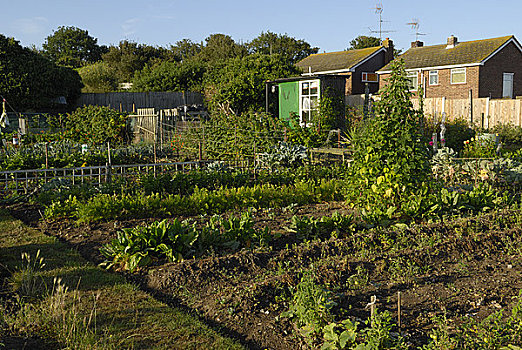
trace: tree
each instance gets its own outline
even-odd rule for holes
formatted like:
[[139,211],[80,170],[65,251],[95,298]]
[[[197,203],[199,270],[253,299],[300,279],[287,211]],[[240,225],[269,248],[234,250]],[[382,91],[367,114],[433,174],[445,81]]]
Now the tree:
[[256,38],[246,45],[251,53],[257,53],[269,55],[274,54],[278,54],[295,63],[303,59],[311,54],[314,54],[318,52],[319,48],[315,47],[311,47],[311,45],[303,40],[298,40],[289,36],[286,34],[278,34],[267,31],[268,32],[263,32]]
[[273,79],[299,75],[298,69],[289,61],[285,58],[279,55],[273,55],[253,54],[245,57],[238,57],[223,61],[213,66],[206,74],[204,80],[204,90],[206,97],[209,102],[209,107],[215,111],[223,110],[223,107],[227,106],[231,108],[236,114],[240,114],[250,110],[260,110],[263,108],[265,99],[265,81]]
[[193,58],[198,55],[201,51],[203,46],[200,44],[192,42],[190,39],[184,39],[177,42],[175,46],[171,46],[170,51],[172,51],[174,56],[178,61],[182,61]]
[[39,53],[27,48],[22,47],[15,39],[6,37],[0,34],[0,91],[13,107],[19,110],[38,109],[54,107],[53,99],[64,95],[69,103],[78,97],[82,86],[81,80],[77,72],[69,68],[58,66]]
[[82,67],[78,71],[84,85],[82,92],[89,93],[102,93],[116,91],[118,88],[118,83],[117,74],[114,68],[110,67],[106,62],[98,62],[93,64]]
[[118,82],[130,82],[136,72],[142,70],[147,64],[151,65],[160,63],[163,60],[168,59],[169,55],[169,50],[165,49],[123,40],[116,46],[109,47],[108,52],[102,55],[102,60],[117,72]]
[[181,63],[177,62],[171,62],[167,61],[153,67],[147,66],[141,71],[136,73],[133,82],[133,91],[201,91],[203,77],[206,70],[206,64],[200,61],[192,60],[186,60]]
[[373,47],[380,46],[381,42],[379,38],[371,36],[367,36],[361,35],[350,41],[350,47],[346,50],[350,50],[359,49]]
[[60,65],[77,68],[89,63],[93,63],[101,59],[101,55],[103,51],[102,47],[98,46],[97,39],[89,35],[88,31],[75,27],[67,27],[61,26],[49,36],[46,39],[43,45],[43,53],[54,62]]
[[242,45],[236,43],[229,35],[221,34],[213,34],[205,39],[206,45],[202,49],[198,56],[199,59],[209,62],[213,62],[221,60],[225,60],[231,58],[242,57],[247,54],[247,49]]

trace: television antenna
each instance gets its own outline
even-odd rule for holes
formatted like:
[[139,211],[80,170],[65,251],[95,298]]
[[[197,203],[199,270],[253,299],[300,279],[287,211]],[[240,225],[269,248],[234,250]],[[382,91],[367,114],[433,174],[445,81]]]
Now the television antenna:
[[383,7],[382,2],[380,2],[374,7],[375,13],[379,15],[379,30],[374,30],[373,31],[371,27],[368,28],[371,34],[372,33],[378,33],[379,35],[379,39],[382,43],[382,34],[385,33],[390,33],[395,31],[387,30],[383,30],[381,25],[385,22],[389,22],[382,19]]
[[417,18],[413,18],[411,22],[406,23],[406,24],[411,26],[411,27],[415,32],[415,41],[418,41],[419,36],[427,35],[427,34],[419,32],[420,24],[419,20]]

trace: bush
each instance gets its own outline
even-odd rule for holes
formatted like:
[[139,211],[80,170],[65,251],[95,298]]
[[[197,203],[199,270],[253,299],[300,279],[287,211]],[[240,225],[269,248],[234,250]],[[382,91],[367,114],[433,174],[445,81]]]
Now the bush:
[[[464,147],[464,141],[468,140],[475,136],[476,131],[472,129],[467,120],[462,117],[457,117],[457,118],[446,120],[445,125],[446,129],[445,136],[445,146],[454,150],[455,152],[460,153]],[[424,134],[426,138],[431,139],[432,134],[436,131],[438,140],[440,137],[440,122],[436,126],[433,118],[426,118],[424,121]],[[441,147],[440,140],[439,141],[439,147]]]
[[110,108],[101,106],[84,106],[67,115],[65,118],[62,118],[62,125],[67,135],[71,140],[82,143],[100,143],[109,141],[112,143],[122,143],[127,137],[126,120],[126,116]]

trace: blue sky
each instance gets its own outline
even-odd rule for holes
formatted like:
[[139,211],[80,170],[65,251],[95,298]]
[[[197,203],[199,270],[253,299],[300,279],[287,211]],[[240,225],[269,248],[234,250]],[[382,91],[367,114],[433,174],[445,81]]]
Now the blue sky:
[[522,24],[520,18],[522,11],[522,1],[488,1],[478,0],[472,1],[440,0],[436,1],[366,0],[354,1],[266,0],[262,1],[232,0],[139,0],[68,0],[10,1],[0,0],[0,33],[18,40],[24,46],[41,46],[47,36],[60,26],[73,26],[88,30],[90,35],[98,39],[98,44],[115,44],[124,39],[152,45],[166,46],[184,38],[199,42],[215,32],[227,34],[237,41],[249,41],[264,31],[287,34],[293,37],[304,40],[326,52],[345,50],[351,40],[359,35],[378,35],[369,31],[379,29],[379,21],[375,9],[378,2],[382,3],[383,30],[393,31],[382,35],[392,39],[397,48],[407,49],[415,38],[414,30],[407,23],[417,19],[419,23],[419,32],[426,34],[419,37],[427,45],[445,43],[447,37],[452,34],[462,41],[514,35],[522,42]]

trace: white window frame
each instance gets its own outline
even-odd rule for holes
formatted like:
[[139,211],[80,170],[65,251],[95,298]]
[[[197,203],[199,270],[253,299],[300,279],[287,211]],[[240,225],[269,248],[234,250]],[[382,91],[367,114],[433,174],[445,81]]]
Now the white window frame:
[[[318,110],[320,97],[320,79],[315,79],[311,80],[299,81],[299,122],[301,126],[309,127],[312,125],[311,121],[311,117],[313,112]],[[309,86],[313,83],[317,83],[317,92],[313,94],[310,91],[310,87],[309,89],[309,93],[307,95],[303,95],[303,86],[307,82]],[[317,97],[317,106],[311,106],[311,97],[315,97],[313,96]],[[303,112],[309,111],[309,120],[305,121],[303,118]],[[304,102],[307,97],[310,104],[307,107]]]
[[[429,84],[430,86],[434,86],[439,85],[439,71],[437,70],[430,70],[429,73]],[[432,77],[434,78],[435,82],[432,83]]]
[[410,89],[409,91],[417,91],[419,86],[419,76],[418,71],[410,72],[412,71],[408,72],[407,73],[407,79],[412,81],[411,85],[413,85]]
[[[503,74],[502,87],[502,98],[513,98],[514,96],[514,73],[508,73],[504,72]],[[505,88],[506,78],[506,77],[510,77],[511,86],[511,90],[509,94],[506,94]]]
[[[462,84],[466,84],[467,80],[467,74],[465,66],[464,68],[455,68],[451,69],[450,84],[455,85]],[[454,75],[459,74],[461,74],[464,73],[464,81],[462,82],[454,82]]]

